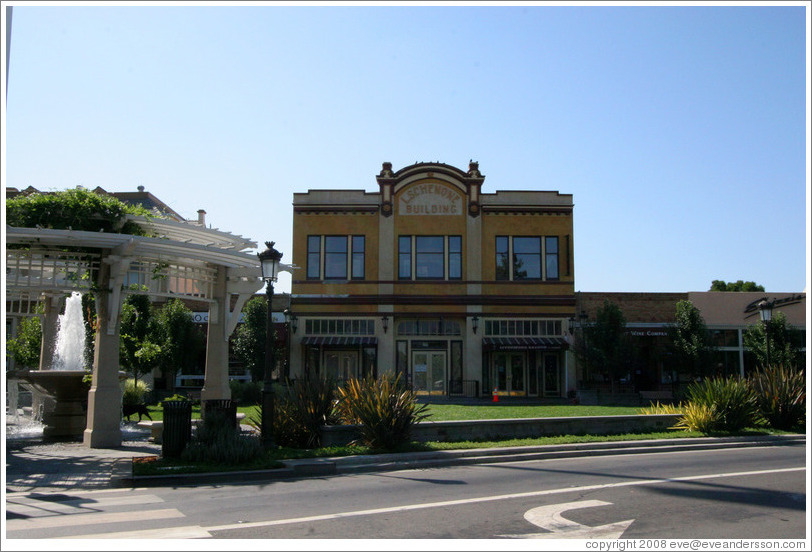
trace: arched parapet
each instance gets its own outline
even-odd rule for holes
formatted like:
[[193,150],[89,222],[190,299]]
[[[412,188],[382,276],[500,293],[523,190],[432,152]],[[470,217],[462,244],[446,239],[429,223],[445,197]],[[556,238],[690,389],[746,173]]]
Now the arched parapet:
[[[407,214],[406,208],[416,196],[429,195],[434,196],[448,209],[454,209],[459,199],[461,205],[466,205],[460,212],[466,209],[470,216],[478,216],[480,212],[480,192],[484,177],[479,170],[478,162],[470,161],[468,172],[441,162],[422,162],[407,166],[393,173],[391,162],[383,162],[381,173],[376,177],[380,188],[381,200],[381,214],[388,217],[395,213],[396,208],[400,208],[400,214]],[[425,209],[425,205],[418,203],[419,204],[421,209]],[[401,203],[395,203],[400,199]]]

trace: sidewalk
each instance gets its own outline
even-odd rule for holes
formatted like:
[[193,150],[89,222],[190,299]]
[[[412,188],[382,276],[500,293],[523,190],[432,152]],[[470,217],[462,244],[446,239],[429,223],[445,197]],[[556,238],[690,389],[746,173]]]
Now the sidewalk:
[[91,449],[78,442],[62,443],[44,443],[41,438],[9,436],[5,441],[6,457],[6,492],[48,492],[140,486],[233,483],[397,470],[401,469],[575,457],[591,455],[626,454],[776,445],[805,446],[805,435],[704,438],[684,438],[642,441],[630,441],[424,452],[290,460],[281,469],[201,474],[179,474],[133,477],[131,460],[135,457],[160,455],[162,447],[149,441],[149,431],[126,427],[123,433],[124,441],[119,449]]

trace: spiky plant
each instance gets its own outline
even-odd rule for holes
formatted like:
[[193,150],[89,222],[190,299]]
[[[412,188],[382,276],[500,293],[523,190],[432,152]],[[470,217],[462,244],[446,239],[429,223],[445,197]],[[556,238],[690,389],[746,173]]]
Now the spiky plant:
[[377,379],[369,378],[348,380],[338,391],[339,400],[337,409],[342,422],[346,424],[356,424],[360,426],[361,437],[355,442],[377,449],[393,449],[411,440],[411,429],[414,424],[429,417],[427,413],[428,405],[418,405],[415,391],[405,388],[401,383],[401,377],[388,374]]
[[751,386],[755,393],[757,405],[761,414],[769,425],[776,429],[787,430],[799,427],[805,424],[805,415],[806,411],[805,398],[805,371],[782,365],[773,365],[756,371],[749,379]]
[[688,404],[701,405],[714,408],[719,418],[715,430],[724,431],[738,431],[744,428],[758,423],[761,419],[753,390],[746,380],[735,377],[716,377],[693,383],[687,388],[686,396]]

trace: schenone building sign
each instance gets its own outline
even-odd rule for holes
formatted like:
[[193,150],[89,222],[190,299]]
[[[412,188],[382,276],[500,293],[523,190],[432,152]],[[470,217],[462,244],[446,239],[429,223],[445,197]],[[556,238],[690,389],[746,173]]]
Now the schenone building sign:
[[482,191],[485,178],[474,161],[465,170],[439,163],[417,163],[395,171],[385,162],[376,178],[378,190],[312,190],[294,195],[293,263],[301,268],[293,279],[290,310],[299,322],[290,340],[290,376],[315,375],[340,380],[390,372],[400,374],[418,393],[467,396],[489,395],[494,392],[513,396],[560,397],[575,387],[574,364],[568,352],[568,321],[575,314],[572,195],[551,191]]

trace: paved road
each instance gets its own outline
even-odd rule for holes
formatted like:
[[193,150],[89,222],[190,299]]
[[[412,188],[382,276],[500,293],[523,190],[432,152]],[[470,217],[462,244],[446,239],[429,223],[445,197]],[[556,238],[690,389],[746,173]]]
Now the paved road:
[[7,539],[63,537],[102,538],[356,539],[361,538],[439,539],[616,538],[805,538],[806,457],[803,445],[738,449],[590,457],[396,471],[248,484],[242,483],[179,487],[8,493],[7,498]]

